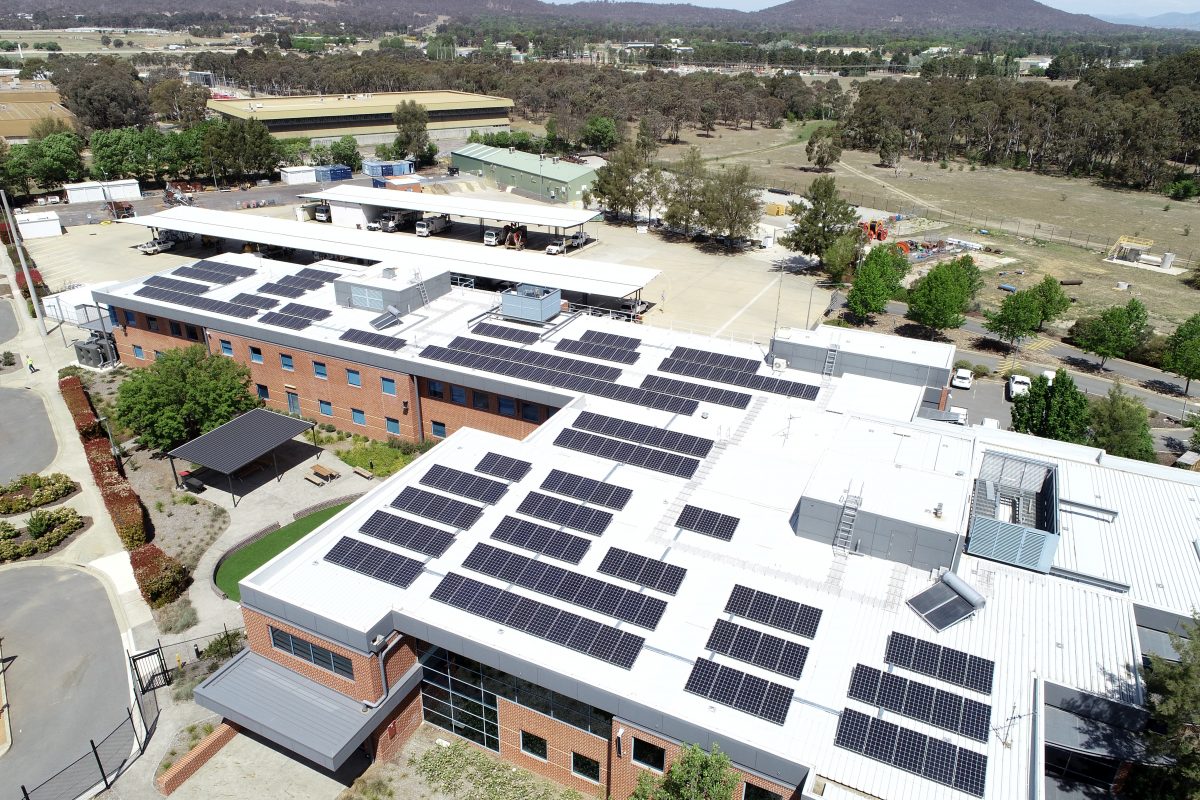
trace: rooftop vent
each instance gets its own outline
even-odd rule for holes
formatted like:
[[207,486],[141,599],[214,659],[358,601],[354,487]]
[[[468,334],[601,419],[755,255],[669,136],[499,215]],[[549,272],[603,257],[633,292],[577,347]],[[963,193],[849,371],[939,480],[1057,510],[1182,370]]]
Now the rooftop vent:
[[1051,569],[1059,538],[1059,504],[1056,466],[1052,464],[996,451],[986,451],[975,479],[967,548],[967,553],[1044,573]]
[[507,318],[531,322],[546,322],[561,313],[561,290],[529,284],[519,284],[501,295],[501,315]]

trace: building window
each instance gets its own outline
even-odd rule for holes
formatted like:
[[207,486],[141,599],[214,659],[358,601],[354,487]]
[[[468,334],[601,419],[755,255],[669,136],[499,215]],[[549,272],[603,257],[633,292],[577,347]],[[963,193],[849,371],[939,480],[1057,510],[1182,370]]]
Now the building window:
[[267,386],[263,384],[256,384],[257,395],[261,400],[265,401],[269,399],[269,390]]
[[548,751],[546,738],[521,730],[521,750],[526,753],[542,760],[546,760]]
[[364,411],[360,409],[352,409],[352,420],[354,424],[366,426],[366,420]]
[[749,783],[744,784],[743,800],[783,800],[781,795],[767,790]]
[[141,345],[133,345],[133,353],[136,359],[144,359],[144,351]]
[[155,350],[154,353],[154,359],[157,360],[161,358],[163,354],[162,351]]
[[400,433],[400,424],[398,419],[388,417],[385,418],[386,430],[388,434],[399,435]]
[[349,659],[280,630],[270,626],[270,631],[273,647],[282,650],[346,678],[354,679],[352,664]]
[[220,340],[220,346],[222,355],[227,356],[233,356],[233,348],[232,343],[228,340]]
[[536,423],[540,421],[540,413],[537,405],[529,403],[522,403],[521,410],[522,417],[524,420]]
[[158,318],[153,316],[147,316],[146,321],[148,330],[154,332],[159,332],[159,327]]
[[322,415],[329,416],[333,416],[333,411],[331,402],[327,400],[319,400],[319,410]]
[[444,422],[431,421],[431,433],[433,437],[440,438],[445,438],[447,434],[446,425]]
[[498,399],[498,409],[500,414],[505,416],[516,417],[516,402],[514,398],[501,396]]
[[577,775],[596,783],[600,783],[600,765],[598,761],[578,753],[572,752],[572,772]]
[[397,392],[395,379],[387,377],[383,377],[381,380],[381,390],[384,395],[396,396]]
[[194,341],[199,341],[200,337],[198,329],[195,326],[189,325],[186,327],[187,337],[188,339]]
[[346,372],[348,385],[356,387],[361,387],[361,377],[358,370],[347,369]]
[[136,313],[127,309],[124,310],[125,324],[130,327],[136,327]]
[[183,337],[183,332],[180,323],[173,321],[169,321],[169,328],[171,335],[178,337]]
[[466,406],[467,401],[467,396],[465,388],[457,386],[450,386],[450,398],[453,403]]
[[427,392],[430,397],[436,399],[444,399],[444,389],[443,384],[439,381],[427,380]]
[[117,313],[117,308],[112,306],[108,306],[107,311],[110,323],[115,326],[120,324]]
[[289,354],[280,354],[280,358],[281,368],[286,371],[294,371],[293,357]]
[[483,411],[490,411],[490,395],[486,393],[477,391],[473,391],[472,401],[475,409]]
[[252,363],[263,364],[263,354],[261,348],[252,346],[250,349],[250,359]]
[[634,737],[633,741],[632,760],[640,765],[661,772],[665,769],[665,750],[661,747]]
[[327,369],[325,363],[317,361],[313,361],[313,369],[315,377],[322,379],[327,379]]

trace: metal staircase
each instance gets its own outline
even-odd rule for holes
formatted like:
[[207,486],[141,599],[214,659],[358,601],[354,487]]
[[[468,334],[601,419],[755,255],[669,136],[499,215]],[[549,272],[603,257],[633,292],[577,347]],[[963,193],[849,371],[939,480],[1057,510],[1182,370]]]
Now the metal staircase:
[[837,550],[847,553],[852,542],[854,525],[862,500],[861,496],[848,493],[845,498],[839,519],[832,546]]
[[823,368],[822,375],[827,378],[832,376],[837,362],[838,348],[837,344],[831,344],[827,350],[825,363]]

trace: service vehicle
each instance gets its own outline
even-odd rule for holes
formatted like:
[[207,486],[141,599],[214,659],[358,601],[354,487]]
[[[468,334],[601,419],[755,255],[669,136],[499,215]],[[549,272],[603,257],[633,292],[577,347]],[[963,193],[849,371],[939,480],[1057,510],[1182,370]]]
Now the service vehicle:
[[490,247],[497,246],[501,243],[501,231],[494,229],[489,229],[484,232],[483,239],[483,244]]
[[329,205],[323,204],[315,207],[314,212],[314,219],[319,222],[331,222],[331,213]]
[[451,229],[451,222],[447,213],[423,218],[415,223],[415,229],[416,235],[426,237]]

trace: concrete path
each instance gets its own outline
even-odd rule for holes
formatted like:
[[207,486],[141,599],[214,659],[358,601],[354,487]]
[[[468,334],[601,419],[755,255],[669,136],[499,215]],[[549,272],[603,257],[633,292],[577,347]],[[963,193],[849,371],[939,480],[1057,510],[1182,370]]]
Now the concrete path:
[[[5,483],[22,474],[43,472],[54,459],[59,449],[48,418],[45,406],[38,394],[21,388],[0,388],[0,408],[4,409],[0,429],[0,483]],[[71,476],[78,480],[81,476]]]

